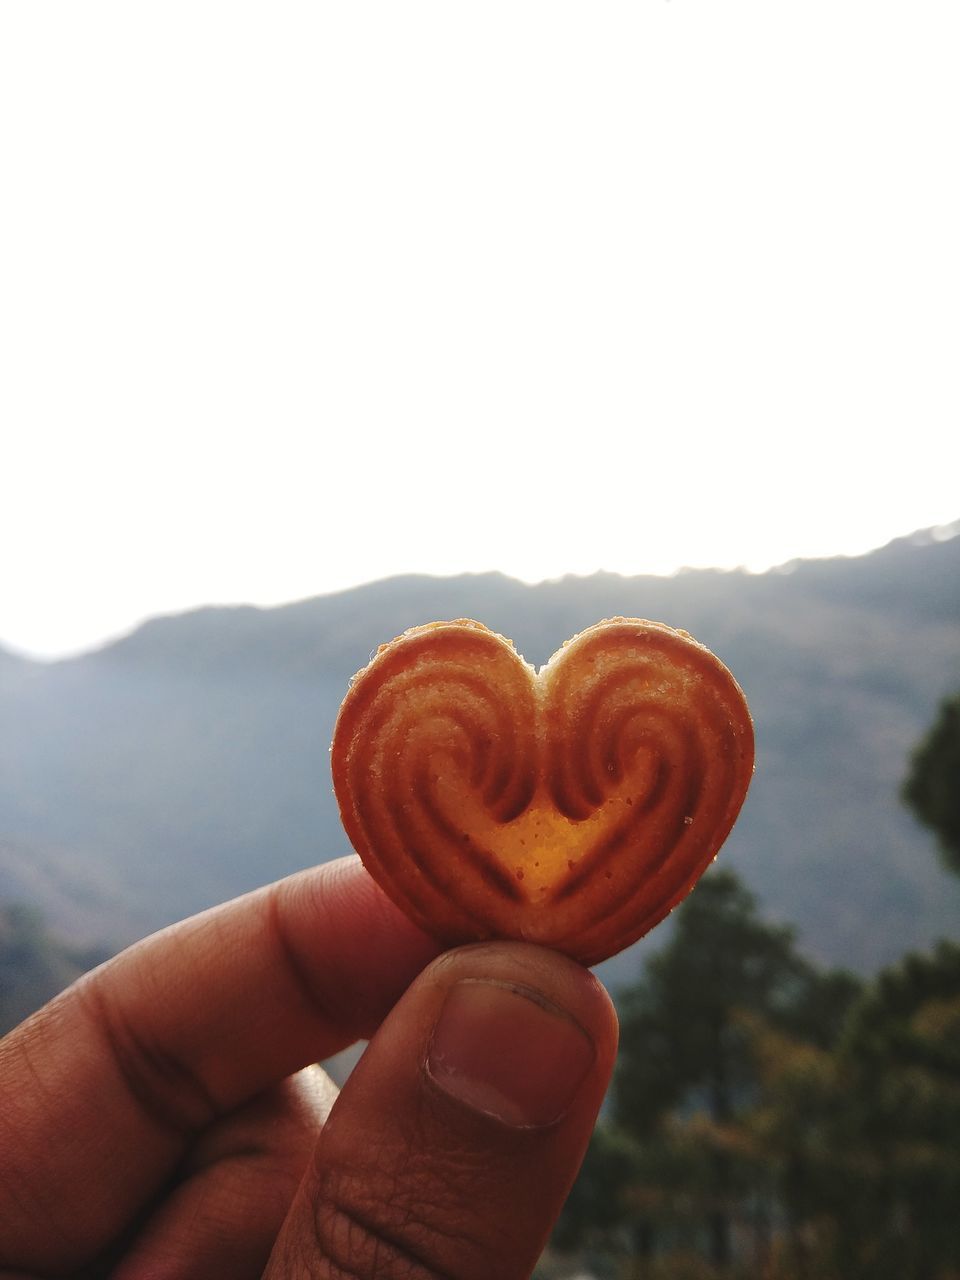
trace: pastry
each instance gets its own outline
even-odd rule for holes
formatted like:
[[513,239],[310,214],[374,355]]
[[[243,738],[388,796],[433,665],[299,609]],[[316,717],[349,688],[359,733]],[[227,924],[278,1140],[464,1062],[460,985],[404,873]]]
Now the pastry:
[[521,939],[558,949],[588,965],[615,954],[650,930],[688,893],[726,839],[744,800],[753,771],[753,730],[744,695],[724,664],[688,634],[654,622],[617,618],[597,623],[566,643],[539,672],[520,658],[510,642],[475,621],[462,620],[418,626],[383,647],[353,680],[338,716],[332,748],[333,780],[345,830],[367,868],[395,903],[419,926],[449,945],[493,938]]

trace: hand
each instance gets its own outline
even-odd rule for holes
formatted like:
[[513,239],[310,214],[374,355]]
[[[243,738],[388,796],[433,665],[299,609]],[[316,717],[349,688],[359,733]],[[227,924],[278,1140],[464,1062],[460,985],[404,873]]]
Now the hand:
[[[162,931],[92,972],[0,1042],[0,1278],[112,1275],[117,1280],[293,1280],[520,1280],[529,1276],[582,1158],[614,1061],[617,1022],[608,998],[589,972],[555,953],[518,943],[482,944],[443,954],[389,902],[355,859],[344,859],[277,884]],[[369,1036],[372,1041],[341,1093],[313,1063]]]

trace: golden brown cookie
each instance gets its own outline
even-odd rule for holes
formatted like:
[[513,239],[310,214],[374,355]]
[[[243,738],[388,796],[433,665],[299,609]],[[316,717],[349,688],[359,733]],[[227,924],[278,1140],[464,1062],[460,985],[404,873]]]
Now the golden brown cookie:
[[498,937],[521,939],[556,948],[589,965],[611,956],[646,933],[684,897],[720,849],[741,808],[753,771],[753,730],[744,695],[724,664],[689,635],[656,622],[619,618],[598,623],[566,643],[539,673],[519,657],[509,641],[471,620],[417,626],[383,647],[354,679],[339,713],[331,752],[334,784],[346,833],[375,880],[413,921],[448,945]]

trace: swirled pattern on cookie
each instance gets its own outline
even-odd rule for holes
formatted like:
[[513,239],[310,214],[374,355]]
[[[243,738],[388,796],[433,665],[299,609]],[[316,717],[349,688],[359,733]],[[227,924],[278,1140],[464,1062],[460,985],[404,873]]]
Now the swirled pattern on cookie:
[[383,647],[353,681],[338,718],[333,747],[334,783],[346,831],[366,866],[394,901],[419,925],[449,944],[502,936],[539,942],[591,964],[614,953],[648,931],[686,894],[715,855],[737,816],[752,775],[753,730],[743,693],[723,664],[689,636],[666,626],[634,619],[613,619],[595,625],[566,644],[538,675],[501,636],[468,619],[418,627]]

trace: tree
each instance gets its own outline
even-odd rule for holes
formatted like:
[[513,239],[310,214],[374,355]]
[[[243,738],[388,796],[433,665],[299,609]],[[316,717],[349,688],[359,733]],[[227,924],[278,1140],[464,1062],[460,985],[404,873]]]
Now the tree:
[[925,738],[919,743],[912,756],[908,774],[902,789],[903,799],[919,820],[936,834],[942,859],[946,869],[960,875],[960,691],[941,702],[938,716]]
[[725,870],[709,873],[676,913],[673,936],[665,948],[650,958],[643,981],[623,994],[621,1066],[617,1079],[616,1112],[622,1126],[642,1137],[650,1133],[665,1112],[678,1105],[693,1089],[699,1089],[712,1117],[718,1121],[728,1118],[745,1079],[742,1040],[732,1015],[738,1009],[762,1011],[791,1005],[805,969],[794,952],[792,930],[763,923],[756,914],[755,900],[732,872]]
[[749,1217],[759,1240],[769,1233],[771,1186],[744,1118],[760,1103],[762,1084],[754,1051],[755,1022],[819,1046],[832,1044],[859,984],[847,974],[822,975],[797,954],[791,929],[762,921],[753,898],[731,871],[710,872],[677,912],[672,940],[648,962],[643,980],[622,998],[622,1056],[615,1083],[615,1119],[639,1143],[650,1176],[646,1189],[634,1187],[634,1204],[651,1206],[647,1217],[695,1239],[699,1224],[708,1257],[716,1268],[729,1267],[733,1254],[732,1231],[734,1216]]
[[778,1198],[785,1226],[778,1263],[790,1277],[847,1280],[936,1280],[960,1273],[960,1238],[955,1211],[960,1199],[960,945],[943,942],[929,955],[912,955],[876,976],[853,1006],[834,1052],[755,1026],[755,1048],[765,1101],[747,1120],[768,1167],[775,1172]]
[[640,1158],[638,1147],[623,1131],[608,1123],[601,1122],[596,1128],[576,1182],[568,1198],[553,1237],[553,1245],[562,1252],[597,1246],[609,1252],[615,1252],[629,1227],[630,1212],[625,1197],[626,1191],[636,1182]]
[[860,1241],[859,1251],[847,1259],[845,1272],[854,1280],[917,1280],[960,1273],[960,1232],[957,1228],[957,1206],[960,1202],[960,944],[943,941],[929,954],[914,954],[878,975],[852,1016],[838,1056],[848,1083],[847,1103],[837,1133],[858,1174],[844,1210],[846,1242]]

